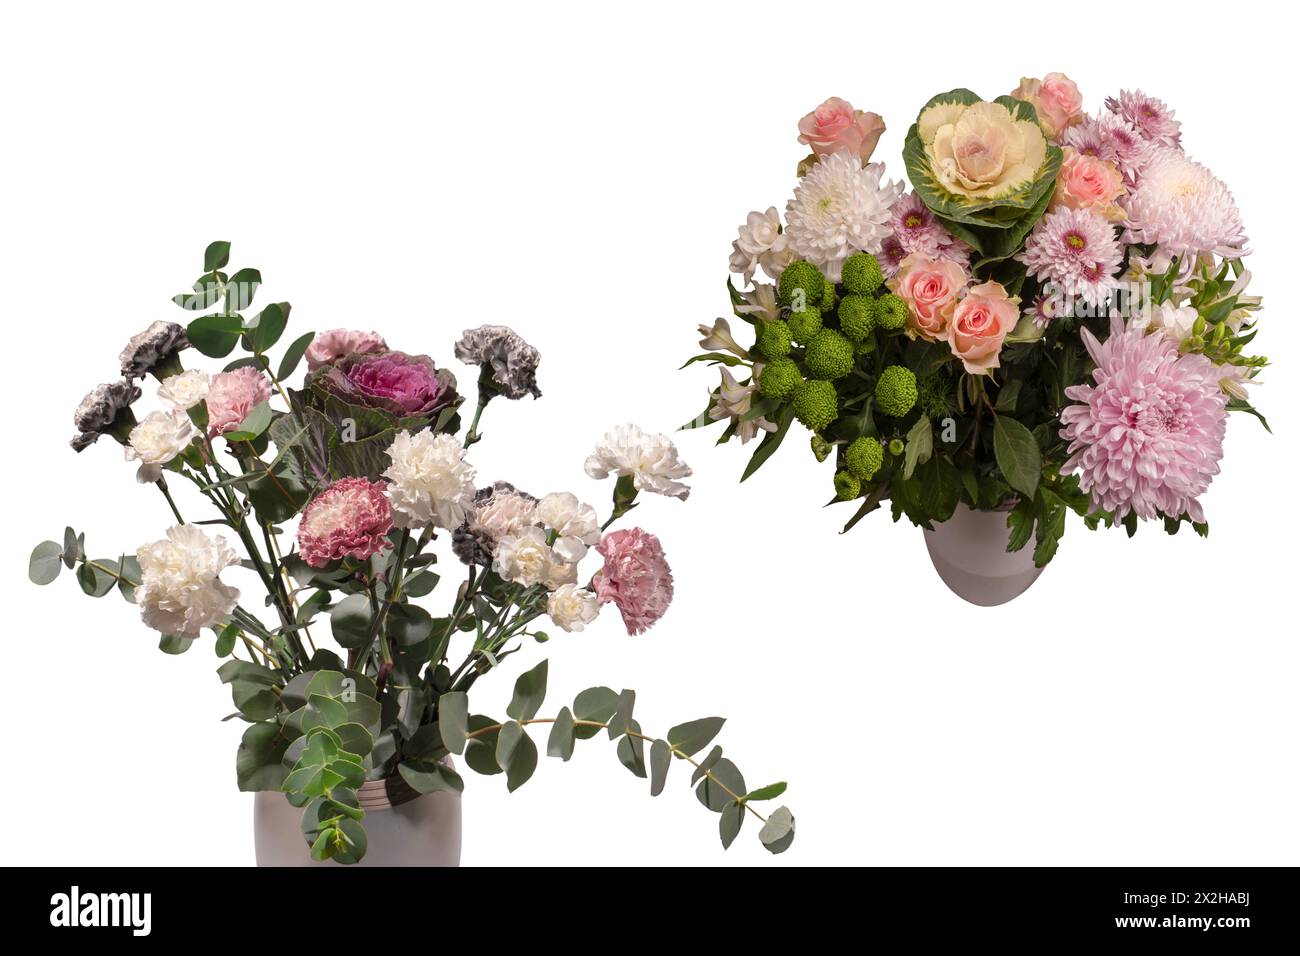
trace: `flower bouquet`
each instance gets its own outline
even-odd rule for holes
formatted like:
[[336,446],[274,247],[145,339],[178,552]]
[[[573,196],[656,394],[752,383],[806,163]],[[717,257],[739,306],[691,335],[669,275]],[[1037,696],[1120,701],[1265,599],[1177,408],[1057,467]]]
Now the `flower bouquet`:
[[[339,330],[297,337],[272,361],[290,315],[289,303],[272,303],[247,317],[262,276],[251,268],[227,274],[228,242],[207,247],[203,275],[175,304],[198,315],[185,325],[159,321],[132,339],[121,356],[121,379],[93,389],[75,412],[78,452],[107,436],[138,464],[137,479],[163,494],[176,522],[162,537],[116,558],[89,558],[82,533],[39,544],[31,556],[30,578],[47,585],[66,567],[93,598],[115,591],[138,606],[144,623],[161,634],[160,649],[176,655],[203,643],[223,661],[216,672],[230,688],[237,718],[247,723],[234,765],[241,791],[279,791],[302,815],[290,825],[300,860],[356,862],[367,852],[367,807],[389,807],[434,795],[453,800],[463,785],[450,754],[481,774],[503,774],[511,792],[531,778],[539,754],[529,729],[547,726],[546,754],[568,761],[578,741],[606,731],[622,764],[660,793],[674,758],[693,765],[692,784],[704,806],[719,814],[723,846],[731,844],[747,814],[761,818],[762,844],[779,853],[793,841],[794,819],[785,807],[762,815],[757,808],[786,789],[780,783],[752,790],[714,742],[724,719],[710,716],[674,726],[661,735],[644,733],[634,714],[635,692],[594,686],[543,718],[548,669],[545,658],[518,675],[503,718],[481,712],[501,702],[478,692],[478,682],[522,650],[547,641],[544,618],[563,632],[580,632],[612,603],[632,636],[643,632],[665,615],[674,583],[659,539],[640,528],[608,530],[648,493],[686,499],[688,469],[669,440],[626,425],[608,433],[585,464],[588,476],[614,479],[611,513],[602,524],[595,509],[567,491],[536,497],[503,481],[480,485],[467,456],[491,401],[541,395],[535,378],[540,354],[507,327],[486,326],[466,332],[454,348],[457,359],[479,369],[474,418],[460,438],[462,398],[454,375],[425,356],[392,350],[379,334]],[[219,360],[238,348],[245,353],[214,374],[181,364],[191,350]],[[460,579],[436,616],[419,604],[449,575]],[[138,418],[133,409],[151,376],[161,408]],[[225,578],[251,575],[266,594],[252,601]],[[448,544],[454,564],[443,571],[435,547]],[[603,561],[594,574],[578,570],[592,553]],[[305,359],[306,376],[297,390],[287,384]],[[173,486],[188,487],[192,501],[180,502]],[[333,635],[337,651],[319,645],[323,634]],[[201,521],[190,508],[195,501],[210,512]]]
[[721,366],[707,409],[686,427],[726,422],[723,440],[762,437],[741,480],[770,458],[796,420],[811,431],[811,450],[819,461],[834,457],[833,500],[857,504],[845,532],[887,500],[894,514],[924,528],[935,565],[952,589],[976,603],[997,604],[1019,594],[1054,556],[1071,510],[1093,528],[1160,519],[1171,534],[1187,521],[1203,536],[1208,528],[1199,498],[1218,471],[1228,411],[1254,413],[1246,392],[1266,360],[1248,352],[1261,299],[1247,294],[1246,239],[1238,210],[1226,186],[1183,152],[1180,123],[1164,103],[1140,92],[1122,92],[1094,114],[1084,113],[1078,88],[1065,75],[1051,74],[988,102],[965,88],[937,95],[923,106],[906,136],[903,159],[911,191],[869,160],[885,127],[880,117],[831,98],[799,122],[799,141],[809,147],[783,221],[776,207],[750,213],[733,244],[730,266],[741,287],[728,283],[734,314],[753,328],[752,345],[736,340],[726,319],[700,328],[705,352],[689,360]]

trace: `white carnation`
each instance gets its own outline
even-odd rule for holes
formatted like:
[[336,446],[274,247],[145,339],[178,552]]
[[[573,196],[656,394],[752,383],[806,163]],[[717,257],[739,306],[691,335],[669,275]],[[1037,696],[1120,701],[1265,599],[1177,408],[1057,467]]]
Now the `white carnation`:
[[587,624],[595,620],[599,612],[599,603],[595,594],[574,584],[565,584],[556,589],[548,598],[547,613],[555,624],[566,632],[581,632]]
[[828,156],[822,156],[802,179],[786,209],[786,246],[796,255],[813,263],[832,281],[840,281],[842,263],[855,252],[878,253],[883,240],[890,234],[890,208],[903,192],[903,184],[890,181],[882,184],[883,164],[863,165],[858,156],[845,149]]
[[536,504],[533,518],[558,535],[551,548],[566,562],[576,563],[586,555],[588,549],[600,541],[599,522],[594,508],[579,501],[575,495],[566,492],[548,494]]
[[186,411],[204,401],[208,394],[210,379],[208,373],[198,370],[189,370],[170,376],[162,381],[157,391],[158,397],[176,410]]
[[572,574],[576,579],[576,568],[559,560],[547,542],[548,534],[541,527],[531,526],[517,533],[502,537],[497,543],[494,558],[493,569],[505,580],[529,587],[543,583],[548,587],[559,587]]
[[467,511],[472,505],[475,489],[474,470],[464,459],[465,450],[453,436],[425,431],[414,434],[403,431],[396,435],[387,451],[392,463],[382,475],[389,480],[388,491],[395,526],[404,528],[432,526],[455,530],[465,519]]
[[156,481],[161,477],[162,468],[183,452],[199,434],[185,411],[151,412],[131,430],[125,452],[126,460],[139,460],[141,464],[137,472],[137,480],[143,483]]
[[222,583],[218,576],[222,569],[239,564],[239,557],[221,536],[210,537],[198,526],[185,524],[170,528],[165,539],[141,547],[136,554],[141,574],[141,583],[134,593],[145,624],[163,633],[188,638],[196,638],[202,628],[223,625],[238,601],[239,591]]
[[677,449],[665,435],[649,435],[635,425],[630,424],[617,427],[608,432],[585,463],[586,473],[593,478],[602,479],[612,474],[631,477],[636,489],[685,500],[689,494],[689,487],[677,480],[693,474],[685,462],[679,460]]

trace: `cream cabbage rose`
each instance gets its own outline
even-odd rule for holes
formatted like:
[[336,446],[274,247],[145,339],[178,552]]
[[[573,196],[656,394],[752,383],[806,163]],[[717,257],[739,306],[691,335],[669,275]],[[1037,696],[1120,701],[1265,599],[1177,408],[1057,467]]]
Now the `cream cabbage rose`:
[[968,104],[958,102],[936,103],[923,111],[918,120],[918,132],[925,154],[938,181],[949,192],[972,199],[995,199],[1012,194],[1034,181],[1047,156],[1047,142],[1037,122],[1016,118],[1002,103],[982,101]]

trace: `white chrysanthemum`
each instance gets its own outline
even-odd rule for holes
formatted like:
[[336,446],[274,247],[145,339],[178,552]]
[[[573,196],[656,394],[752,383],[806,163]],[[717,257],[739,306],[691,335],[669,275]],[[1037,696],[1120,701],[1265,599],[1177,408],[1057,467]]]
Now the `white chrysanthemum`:
[[1247,254],[1245,234],[1239,211],[1227,186],[1202,165],[1189,159],[1179,149],[1163,148],[1156,151],[1144,168],[1138,185],[1123,204],[1127,217],[1123,238],[1126,243],[1155,244],[1166,255],[1210,253],[1227,258],[1235,258]]
[[163,633],[188,638],[196,638],[203,627],[214,627],[225,622],[238,601],[239,591],[220,582],[219,575],[222,569],[239,564],[239,557],[221,536],[210,537],[198,526],[183,524],[168,529],[165,539],[143,546],[136,553],[141,575],[141,583],[134,593],[145,624]]
[[547,613],[555,624],[566,632],[581,632],[587,624],[595,620],[599,612],[599,603],[595,594],[574,584],[565,584],[556,589],[548,598]]
[[602,479],[612,474],[631,477],[636,489],[685,500],[689,494],[689,487],[677,480],[691,475],[692,471],[678,456],[677,449],[667,437],[661,434],[650,435],[631,423],[616,427],[607,433],[585,463],[585,471],[591,478]]
[[475,489],[474,468],[464,461],[465,450],[453,436],[425,431],[414,434],[403,431],[397,434],[386,452],[393,463],[382,474],[389,481],[388,492],[395,526],[403,528],[433,526],[448,529],[456,529],[465,519],[467,510],[472,506]]
[[504,580],[530,587],[539,584],[558,587],[569,577],[568,569],[573,567],[559,560],[547,541],[548,534],[539,527],[533,526],[521,530],[516,534],[506,535],[497,542],[493,568]]
[[882,185],[883,163],[863,165],[859,157],[845,150],[821,158],[803,178],[787,206],[785,235],[788,249],[819,267],[829,279],[839,282],[843,262],[855,252],[878,253],[884,239],[889,235],[890,208],[903,192],[903,184],[890,181]]
[[162,468],[182,453],[199,434],[186,412],[178,410],[170,412],[152,412],[131,429],[125,451],[127,461],[136,460],[141,462],[136,479],[141,483],[157,481],[161,476]]
[[157,393],[160,399],[176,410],[186,411],[202,402],[207,398],[210,381],[210,375],[200,370],[188,370],[164,379],[160,385]]
[[533,517],[546,528],[556,533],[557,537],[551,547],[564,562],[576,563],[586,555],[588,548],[597,544],[600,538],[599,522],[594,507],[583,503],[573,494],[566,492],[548,494],[537,503]]

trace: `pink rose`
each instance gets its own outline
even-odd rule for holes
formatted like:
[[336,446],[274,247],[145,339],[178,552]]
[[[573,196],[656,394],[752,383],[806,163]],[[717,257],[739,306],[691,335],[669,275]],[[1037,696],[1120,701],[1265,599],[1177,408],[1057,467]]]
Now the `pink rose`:
[[845,100],[833,96],[799,121],[799,142],[810,145],[816,156],[829,155],[845,148],[860,157],[864,164],[869,159],[885,129],[883,121],[878,114],[856,110]]
[[305,352],[308,370],[313,371],[324,365],[330,364],[349,354],[385,351],[389,348],[383,337],[377,333],[352,330],[336,329],[318,334]]
[[1010,94],[1014,97],[1029,102],[1035,107],[1040,124],[1049,137],[1055,139],[1067,128],[1083,120],[1082,97],[1075,83],[1064,74],[1054,72],[1046,75],[1042,80],[1022,78],[1020,86]]
[[906,301],[909,307],[908,331],[928,341],[938,341],[945,338],[960,293],[969,281],[969,275],[960,263],[950,260],[934,260],[915,252],[904,259],[895,278],[889,285],[895,293]]
[[618,607],[629,635],[639,635],[660,619],[667,610],[673,595],[673,579],[658,538],[640,528],[611,532],[603,537],[595,549],[605,558],[604,566],[592,579],[591,587],[601,604],[612,601]]
[[1051,203],[1052,210],[1062,207],[1074,209],[1090,209],[1115,222],[1124,220],[1124,211],[1115,203],[1125,192],[1122,175],[1115,164],[1092,155],[1082,154],[1068,146],[1064,148],[1064,156]]
[[971,374],[986,374],[989,370],[999,367],[999,356],[1004,340],[1019,320],[1019,298],[1008,296],[1001,284],[990,281],[973,287],[956,307],[950,324],[948,340],[952,353],[961,359],[966,371]]
[[212,437],[233,430],[246,418],[253,408],[271,397],[271,384],[264,372],[248,366],[244,366],[231,371],[217,374],[210,379],[206,403],[208,418],[208,436]]

